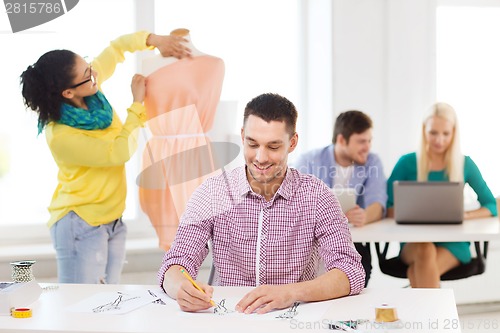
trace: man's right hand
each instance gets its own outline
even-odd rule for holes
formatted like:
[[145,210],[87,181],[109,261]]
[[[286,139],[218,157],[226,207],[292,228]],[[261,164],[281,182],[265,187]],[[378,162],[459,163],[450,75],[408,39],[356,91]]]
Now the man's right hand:
[[163,284],[162,283],[163,288],[169,297],[176,300],[182,310],[188,312],[194,312],[208,309],[212,306],[210,302],[213,294],[213,287],[207,284],[201,282],[195,281],[196,283],[204,292],[197,289],[181,271],[184,267],[177,265],[172,265],[165,273]]
[[186,280],[181,282],[180,286],[177,292],[176,299],[178,304],[182,311],[190,312],[194,312],[208,309],[212,307],[210,302],[213,294],[213,288],[207,284],[196,281],[196,283],[206,292],[204,293],[195,288],[190,281],[184,278]]
[[358,205],[355,206],[355,207],[351,209],[346,213],[349,223],[356,227],[360,227],[365,225],[367,220],[365,210]]

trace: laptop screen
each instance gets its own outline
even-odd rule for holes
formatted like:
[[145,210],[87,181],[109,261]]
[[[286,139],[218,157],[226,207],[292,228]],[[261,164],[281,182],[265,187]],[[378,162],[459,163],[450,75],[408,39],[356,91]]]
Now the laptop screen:
[[420,224],[418,223],[429,224],[462,223],[464,214],[463,183],[459,182],[427,182],[405,181],[397,181],[393,183],[394,193],[394,216],[397,223]]

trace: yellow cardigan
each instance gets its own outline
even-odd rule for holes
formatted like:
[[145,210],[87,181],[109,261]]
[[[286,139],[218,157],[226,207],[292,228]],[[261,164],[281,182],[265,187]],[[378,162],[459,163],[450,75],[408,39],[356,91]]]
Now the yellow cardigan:
[[[48,223],[49,227],[72,210],[91,225],[96,226],[110,222],[121,217],[125,208],[126,190],[125,162],[129,160],[137,148],[137,141],[138,127],[144,125],[146,118],[145,107],[140,103],[134,103],[127,109],[128,113],[126,121],[122,123],[113,109],[113,122],[108,128],[101,130],[84,130],[53,122],[49,123],[46,128],[46,139],[54,159],[59,169],[58,176],[58,184],[49,207],[50,217]],[[100,85],[113,74],[117,64],[125,60],[124,53],[147,49],[146,40],[149,34],[146,30],[136,33],[122,36],[111,42],[109,46],[96,58],[92,62],[92,66],[99,74],[98,81],[100,90]]]

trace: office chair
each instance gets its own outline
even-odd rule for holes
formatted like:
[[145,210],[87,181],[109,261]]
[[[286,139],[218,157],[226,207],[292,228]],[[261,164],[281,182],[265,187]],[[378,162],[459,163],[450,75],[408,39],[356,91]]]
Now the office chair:
[[[488,245],[488,241],[482,242],[483,248],[481,251],[481,245],[479,241],[475,241],[474,243],[476,254],[469,263],[460,265],[457,267],[447,272],[441,276],[441,281],[456,280],[465,278],[476,275],[479,275],[485,272]],[[386,242],[382,251],[380,244],[376,241],[375,246],[379,263],[380,270],[385,274],[398,278],[407,278],[407,265],[401,261],[399,257],[387,258],[387,254],[389,246],[389,242]]]

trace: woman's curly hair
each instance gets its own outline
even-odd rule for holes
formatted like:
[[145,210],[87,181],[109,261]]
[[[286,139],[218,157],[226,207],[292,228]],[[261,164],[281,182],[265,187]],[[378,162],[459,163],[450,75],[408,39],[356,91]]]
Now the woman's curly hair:
[[74,79],[74,74],[73,72],[76,61],[76,54],[68,50],[54,50],[48,52],[41,56],[35,64],[28,66],[26,70],[20,76],[22,88],[22,94],[25,106],[38,113],[38,120],[39,128],[43,128],[48,123],[52,121],[56,121],[60,119],[60,110],[61,104],[64,100],[62,92],[69,87]]

